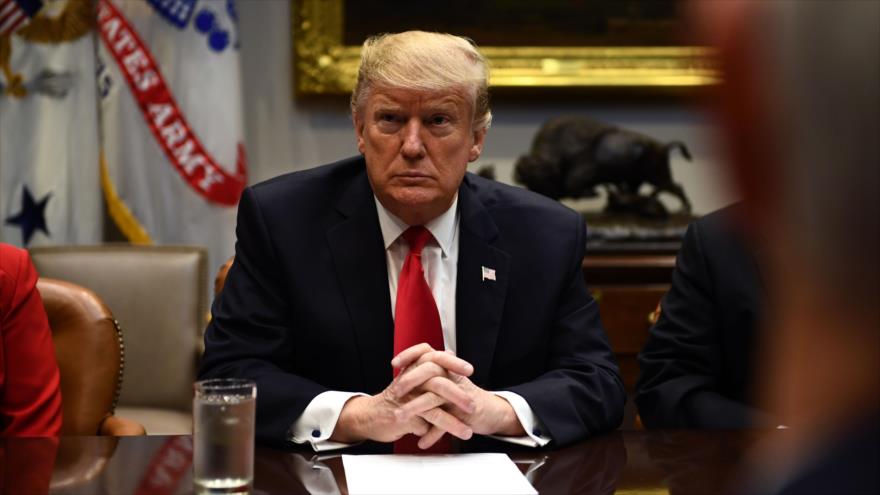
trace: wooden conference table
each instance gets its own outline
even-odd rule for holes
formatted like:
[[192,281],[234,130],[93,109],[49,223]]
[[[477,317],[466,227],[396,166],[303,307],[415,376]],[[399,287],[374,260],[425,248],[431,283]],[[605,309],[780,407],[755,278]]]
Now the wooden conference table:
[[[473,441],[456,446],[462,452],[507,452],[541,494],[594,493],[657,494],[718,493],[741,474],[740,463],[746,450],[758,440],[758,433],[730,431],[618,431],[564,448],[548,450],[529,450],[487,440]],[[188,436],[114,437],[16,438],[0,439],[0,474],[3,484],[2,493],[41,493],[49,486],[49,493],[117,494],[167,494],[192,493],[192,439]],[[333,493],[337,490],[346,491],[341,459],[338,452],[317,456],[309,449],[289,449],[258,446],[255,454],[253,494]],[[361,446],[359,453],[383,453],[384,445]],[[771,435],[785,432],[766,432]]]

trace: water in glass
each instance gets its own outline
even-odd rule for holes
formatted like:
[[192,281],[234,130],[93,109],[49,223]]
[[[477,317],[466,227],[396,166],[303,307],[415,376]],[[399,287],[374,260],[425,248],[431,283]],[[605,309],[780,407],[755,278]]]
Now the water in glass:
[[194,403],[194,479],[197,489],[214,493],[245,491],[253,478],[255,399],[254,395],[220,391],[201,394],[197,391]]

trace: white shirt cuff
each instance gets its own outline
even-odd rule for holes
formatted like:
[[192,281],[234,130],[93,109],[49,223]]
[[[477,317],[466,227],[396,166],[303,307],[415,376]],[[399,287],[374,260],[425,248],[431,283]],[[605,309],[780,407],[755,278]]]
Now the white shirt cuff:
[[491,435],[491,437],[502,441],[530,447],[541,447],[547,444],[551,441],[550,437],[546,435],[546,431],[542,424],[524,398],[516,393],[508,391],[498,391],[492,393],[508,401],[516,415],[527,436],[516,437]]
[[340,414],[346,402],[354,396],[366,396],[366,394],[334,391],[327,391],[316,396],[309,404],[298,419],[292,425],[289,432],[289,440],[295,443],[302,444],[308,442],[316,452],[348,447],[353,445],[329,440],[334,430]]

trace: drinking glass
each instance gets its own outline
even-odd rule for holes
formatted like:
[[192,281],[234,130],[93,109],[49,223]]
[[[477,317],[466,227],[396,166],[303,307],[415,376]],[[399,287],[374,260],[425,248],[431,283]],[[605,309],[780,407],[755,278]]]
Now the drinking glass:
[[193,465],[194,469],[194,481],[197,491],[204,493],[233,493],[247,491],[253,479],[253,468],[255,433],[256,385],[253,381],[241,379],[210,379],[194,383],[193,425],[194,441]]

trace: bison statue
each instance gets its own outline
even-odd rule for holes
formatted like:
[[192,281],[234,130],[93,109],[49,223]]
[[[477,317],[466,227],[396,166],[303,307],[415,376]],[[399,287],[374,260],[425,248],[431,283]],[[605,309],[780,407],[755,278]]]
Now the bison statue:
[[[679,199],[682,213],[690,213],[691,205],[681,185],[673,181],[669,161],[670,153],[677,148],[688,161],[692,158],[684,143],[677,141],[663,143],[642,134],[584,117],[557,117],[546,122],[535,136],[530,153],[520,157],[515,164],[515,180],[529,189],[554,199],[567,198],[596,197],[599,185],[607,190],[608,201],[605,211],[609,213],[625,213],[654,218],[665,218],[670,214],[658,197],[659,193],[666,192]],[[653,187],[647,194],[640,194],[644,183]]]

